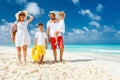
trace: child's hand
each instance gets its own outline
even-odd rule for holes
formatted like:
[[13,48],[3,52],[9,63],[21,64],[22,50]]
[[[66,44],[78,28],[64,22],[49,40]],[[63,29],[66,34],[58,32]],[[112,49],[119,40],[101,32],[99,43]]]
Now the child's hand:
[[34,46],[35,50],[37,48],[35,44]]

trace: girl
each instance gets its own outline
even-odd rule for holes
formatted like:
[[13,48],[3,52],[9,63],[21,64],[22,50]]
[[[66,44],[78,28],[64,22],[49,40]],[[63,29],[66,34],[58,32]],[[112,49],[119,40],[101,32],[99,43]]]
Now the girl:
[[57,45],[58,41],[58,33],[63,33],[64,35],[65,29],[65,23],[64,22],[65,14],[62,10],[61,12],[60,10],[58,20],[58,24],[57,31],[55,33],[56,37],[56,41],[55,45]]

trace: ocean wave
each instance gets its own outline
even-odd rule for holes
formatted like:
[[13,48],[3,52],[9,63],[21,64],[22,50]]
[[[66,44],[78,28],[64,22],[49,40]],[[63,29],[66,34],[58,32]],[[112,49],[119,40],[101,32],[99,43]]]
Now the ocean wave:
[[120,50],[110,50],[98,49],[99,50],[93,49],[92,52],[101,52],[114,53],[120,53]]

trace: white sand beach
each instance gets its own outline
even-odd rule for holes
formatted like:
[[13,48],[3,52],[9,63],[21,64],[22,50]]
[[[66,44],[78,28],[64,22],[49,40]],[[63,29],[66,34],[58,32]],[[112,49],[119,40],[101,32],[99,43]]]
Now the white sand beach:
[[[33,64],[33,61],[31,57],[31,51],[30,47],[28,50],[27,59],[27,64],[22,66],[18,66],[16,63],[16,49],[13,47],[2,47],[1,45],[0,50],[0,80],[120,80],[120,63],[116,61],[119,60],[120,62],[120,59],[115,60],[115,59],[110,58],[108,59],[107,57],[105,58],[94,55],[83,55],[79,53],[72,53],[64,52],[64,57],[65,62],[63,62],[53,63],[53,55],[51,50],[49,48],[47,51],[44,60],[45,63],[42,65],[38,65],[37,63]],[[58,58],[59,60],[59,55]]]

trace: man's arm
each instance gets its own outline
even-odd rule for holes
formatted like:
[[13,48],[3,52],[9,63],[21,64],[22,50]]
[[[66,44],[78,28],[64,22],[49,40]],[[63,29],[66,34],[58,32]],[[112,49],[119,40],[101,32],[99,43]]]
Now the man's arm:
[[48,48],[47,39],[45,39],[46,49]]

